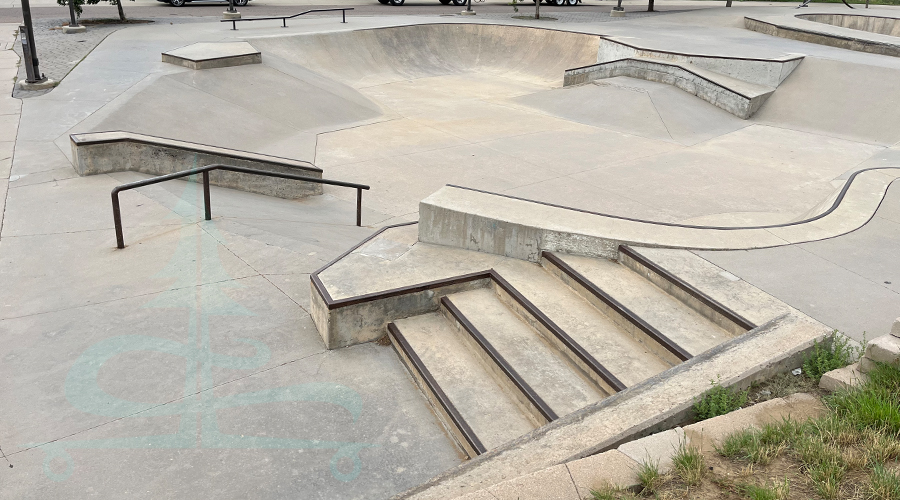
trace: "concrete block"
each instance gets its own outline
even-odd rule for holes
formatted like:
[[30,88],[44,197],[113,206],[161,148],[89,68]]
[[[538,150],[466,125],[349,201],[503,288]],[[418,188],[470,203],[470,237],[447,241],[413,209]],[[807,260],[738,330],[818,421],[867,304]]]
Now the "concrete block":
[[819,399],[812,395],[799,393],[784,398],[780,398],[767,401],[723,415],[692,424],[684,427],[684,431],[691,445],[698,446],[704,451],[711,451],[729,435],[749,427],[759,428],[766,424],[780,421],[785,418],[801,421],[821,415],[826,409]]
[[497,484],[487,489],[487,492],[494,496],[497,500],[580,500],[579,496],[568,470],[565,464],[561,464],[520,477]]
[[62,30],[64,34],[77,34],[86,32],[86,27],[82,25],[78,26],[62,26]]
[[900,363],[900,338],[893,335],[884,335],[874,339],[868,343],[866,350],[865,357],[873,361],[882,363],[891,364]]
[[869,358],[863,356],[858,363],[859,368],[858,368],[861,373],[866,374],[873,370],[876,366],[876,363]]
[[234,42],[197,43],[162,53],[162,62],[182,66],[196,70],[227,67],[261,63],[261,53],[246,41]]
[[241,19],[241,15],[240,12],[235,11],[235,12],[224,11],[223,14],[223,19],[228,20],[230,20]]
[[636,471],[639,466],[637,462],[618,450],[609,450],[609,451],[567,463],[567,466],[580,498],[590,498],[590,490],[598,490],[605,487],[615,487],[625,489],[638,486],[639,482]]
[[825,373],[820,380],[819,387],[824,390],[831,392],[842,390],[846,390],[860,385],[865,382],[866,376],[860,369],[860,363],[854,364]]
[[610,17],[625,17],[626,15],[624,10],[615,10],[615,9],[610,12]]
[[658,465],[658,469],[662,473],[668,472],[672,467],[671,459],[677,451],[681,443],[685,441],[685,432],[680,426],[672,429],[655,434],[621,445],[618,450],[633,460],[638,463],[647,462]]
[[894,321],[894,322],[892,326],[890,334],[895,337],[896,337],[900,338],[900,318],[899,318]]
[[20,80],[16,82],[17,87],[21,90],[29,91],[33,91],[50,89],[58,85],[57,81],[47,78],[41,81],[30,83],[25,80]]

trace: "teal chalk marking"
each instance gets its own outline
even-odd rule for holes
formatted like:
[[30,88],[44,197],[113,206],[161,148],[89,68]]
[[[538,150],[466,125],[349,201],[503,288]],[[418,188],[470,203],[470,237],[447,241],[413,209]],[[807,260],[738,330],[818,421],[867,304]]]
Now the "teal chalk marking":
[[[347,386],[324,382],[307,383],[219,397],[214,396],[212,367],[251,371],[265,366],[271,358],[271,351],[265,343],[249,338],[233,339],[254,348],[252,356],[233,356],[215,353],[211,349],[209,317],[222,315],[249,316],[254,314],[231,299],[223,289],[240,287],[225,270],[219,259],[218,235],[213,224],[204,222],[204,230],[214,236],[193,230],[193,225],[185,225],[172,258],[156,277],[174,280],[167,291],[160,293],[143,307],[189,309],[188,338],[185,342],[138,334],[121,335],[101,340],[85,350],[70,368],[64,383],[64,392],[69,403],[81,412],[113,418],[125,418],[181,415],[176,434],[101,439],[56,441],[40,445],[26,445],[44,450],[43,472],[51,480],[64,481],[74,473],[74,460],[67,450],[76,449],[188,449],[200,447],[206,449],[335,449],[329,464],[333,477],[344,482],[355,480],[363,467],[358,454],[364,449],[377,446],[365,443],[236,435],[219,432],[216,411],[223,409],[281,402],[327,402],[349,413],[355,422],[362,414],[362,397]],[[112,396],[98,386],[98,375],[105,363],[122,354],[138,351],[160,352],[184,359],[186,374],[182,398],[165,404],[153,404],[130,401]],[[186,201],[197,198],[197,184],[189,181],[173,212],[185,223],[196,214],[198,207]],[[342,472],[337,468],[342,459],[350,459],[354,465],[349,472]],[[50,466],[55,459],[65,462],[64,471],[54,472]]]

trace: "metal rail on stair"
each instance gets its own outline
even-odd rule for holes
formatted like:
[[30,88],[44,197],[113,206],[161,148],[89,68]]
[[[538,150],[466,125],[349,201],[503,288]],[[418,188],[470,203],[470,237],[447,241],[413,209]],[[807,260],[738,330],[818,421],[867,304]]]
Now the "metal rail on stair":
[[262,17],[238,19],[224,19],[219,22],[231,22],[233,26],[232,30],[236,30],[236,22],[270,20],[281,19],[283,22],[283,27],[287,27],[286,20],[311,13],[319,12],[342,11],[342,23],[346,23],[346,11],[350,10],[354,10],[354,8],[330,8],[328,9],[313,9],[293,15],[287,16]]
[[205,220],[211,220],[211,212],[209,172],[216,170],[222,170],[240,173],[272,177],[353,188],[357,189],[357,210],[356,225],[361,227],[362,190],[369,190],[370,186],[340,181],[308,177],[276,172],[265,171],[221,164],[214,164],[178,172],[117,186],[112,190],[111,194],[115,229],[117,241],[117,248],[121,249],[125,247],[124,242],[119,199],[120,192],[202,173],[205,215]]

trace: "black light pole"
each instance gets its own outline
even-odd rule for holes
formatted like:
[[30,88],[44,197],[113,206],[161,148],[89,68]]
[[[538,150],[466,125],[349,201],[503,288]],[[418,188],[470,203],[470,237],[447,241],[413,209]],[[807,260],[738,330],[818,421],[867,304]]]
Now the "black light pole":
[[472,10],[472,0],[468,0],[466,10],[461,13],[463,15],[473,15],[477,14]]
[[[28,0],[22,0],[22,5],[24,24],[24,32],[21,40],[22,44],[27,76],[26,83],[37,83],[45,80],[47,78],[40,73],[36,48],[34,42],[30,5]],[[23,27],[19,27],[21,32]]]
[[236,12],[234,8],[234,0],[229,0],[229,6],[228,11],[229,13],[233,13]]

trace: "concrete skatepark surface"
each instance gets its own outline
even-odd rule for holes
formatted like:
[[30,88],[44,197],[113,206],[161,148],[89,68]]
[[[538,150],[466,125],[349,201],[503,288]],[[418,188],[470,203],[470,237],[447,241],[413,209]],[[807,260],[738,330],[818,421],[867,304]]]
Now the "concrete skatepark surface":
[[[898,59],[772,37],[742,29],[744,14],[785,11],[786,6],[711,9],[593,25],[531,24],[556,29],[548,34],[526,27],[452,25],[460,20],[435,16],[360,17],[343,26],[331,18],[314,18],[287,29],[250,25],[235,33],[219,22],[130,27],[110,35],[50,93],[22,101],[4,103],[0,176],[0,338],[4,338],[0,446],[15,468],[3,470],[0,498],[39,498],[128,495],[145,498],[203,495],[224,497],[387,498],[417,485],[461,462],[391,348],[373,343],[327,352],[309,317],[309,274],[382,225],[416,219],[419,201],[451,183],[590,210],[660,221],[733,226],[781,223],[801,218],[833,195],[850,173],[869,162],[899,166]],[[313,162],[330,178],[373,185],[364,198],[363,228],[353,227],[354,192],[326,188],[325,195],[295,202],[213,187],[214,221],[202,222],[202,202],[195,184],[178,182],[147,187],[122,199],[129,247],[116,252],[108,196],[113,186],[146,177],[128,172],[79,177],[70,164],[69,133],[123,130]],[[877,331],[898,315],[897,194],[894,187],[867,226],[839,238],[765,250],[698,254],[826,324],[854,336]],[[807,57],[754,117],[745,121],[668,85],[623,77],[562,89],[562,69],[591,63],[587,40],[602,34],[625,37],[645,47],[706,54],[765,58],[800,52]],[[159,54],[191,43],[245,40],[262,53],[262,65],[193,71],[161,63]],[[389,26],[439,24],[385,31]]]

